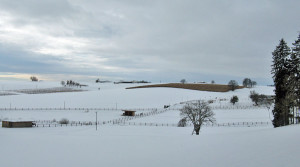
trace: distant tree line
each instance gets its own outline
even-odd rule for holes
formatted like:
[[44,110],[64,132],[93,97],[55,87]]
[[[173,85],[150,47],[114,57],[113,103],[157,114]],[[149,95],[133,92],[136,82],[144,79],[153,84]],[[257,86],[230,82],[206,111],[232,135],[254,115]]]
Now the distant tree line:
[[274,116],[273,123],[274,127],[278,127],[288,125],[293,123],[294,117],[294,107],[300,107],[300,49],[300,33],[298,39],[293,43],[291,48],[289,47],[283,38],[280,40],[279,44],[276,48],[272,53],[273,62],[271,71],[273,78],[275,89],[275,105],[273,111],[272,111]]
[[71,80],[67,80],[65,83],[65,81],[61,81],[61,85],[66,86],[72,87],[73,86],[80,87],[81,89],[82,86],[86,86],[88,85],[84,85],[77,82]]
[[[243,81],[243,86],[249,88],[255,87],[257,84],[257,82],[255,81],[253,81],[249,78],[245,78]],[[228,85],[229,89],[233,91],[239,87],[239,85],[237,81],[235,80],[230,80],[228,83]]]

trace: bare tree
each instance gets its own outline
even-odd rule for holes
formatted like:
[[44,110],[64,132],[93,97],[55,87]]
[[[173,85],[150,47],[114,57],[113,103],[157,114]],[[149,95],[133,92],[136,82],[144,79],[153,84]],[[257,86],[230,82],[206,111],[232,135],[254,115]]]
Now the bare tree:
[[61,81],[61,85],[64,86],[65,86],[65,81]]
[[258,84],[257,83],[256,81],[252,81],[251,84],[252,87],[254,87]]
[[229,89],[233,91],[238,88],[238,84],[237,81],[233,80],[230,80],[228,84]]
[[38,81],[38,78],[35,76],[31,76],[30,79],[32,81]]
[[243,86],[248,88],[252,87],[252,82],[250,78],[245,78],[243,81]]
[[267,96],[263,94],[259,94],[254,91],[250,91],[250,96],[249,96],[251,99],[255,104],[256,105],[266,105],[264,104],[270,105],[266,103],[272,103],[272,100],[270,101]]
[[186,82],[186,80],[185,79],[181,79],[180,82],[180,83],[185,84]]
[[199,132],[203,123],[209,123],[209,122],[213,123],[215,122],[214,113],[208,105],[208,103],[207,103],[202,100],[199,100],[195,102],[187,103],[188,104],[184,105],[182,109],[180,109],[181,113],[180,114],[183,118],[187,118],[187,121],[189,121],[193,123],[194,128],[193,132],[195,131],[197,136],[198,134],[199,136]]

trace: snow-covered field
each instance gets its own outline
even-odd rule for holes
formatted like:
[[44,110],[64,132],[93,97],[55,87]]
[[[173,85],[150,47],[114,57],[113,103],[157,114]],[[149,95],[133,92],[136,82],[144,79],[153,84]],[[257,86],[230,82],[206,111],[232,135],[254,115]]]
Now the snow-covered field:
[[[93,126],[46,127],[22,128],[0,128],[0,166],[10,167],[21,166],[29,167],[34,166],[96,166],[122,166],[126,167],[143,166],[173,166],[223,166],[243,166],[247,167],[258,166],[284,166],[293,167],[298,166],[298,157],[299,153],[298,144],[300,126],[292,126],[273,129],[271,123],[272,116],[266,107],[254,107],[249,97],[250,90],[269,95],[273,95],[273,88],[263,86],[251,89],[243,89],[225,93],[217,93],[168,88],[130,89],[124,89],[132,85],[105,83],[107,84],[85,83],[88,87],[81,88],[84,92],[76,92],[41,94],[24,94],[17,91],[24,89],[40,89],[61,87],[60,82],[22,82],[0,81],[1,89],[0,94],[15,94],[17,95],[0,96],[0,120],[59,120],[65,117],[71,121],[95,121],[96,113],[99,122],[125,118],[121,114],[123,109],[137,109],[137,114],[143,113],[144,115],[155,111],[159,111],[152,115],[125,121],[125,123],[117,125],[110,123],[98,126],[98,130]],[[203,127],[199,136],[192,136],[192,127],[181,128],[172,126],[138,126],[138,124],[176,124],[180,118],[178,109],[183,106],[182,102],[199,99],[215,101],[211,104],[218,124],[222,124],[242,122],[263,122],[269,124],[262,126],[213,126]],[[233,95],[239,96],[239,102],[234,106],[228,102]],[[45,110],[45,108],[54,108],[65,109],[72,108],[69,110]],[[165,111],[162,106],[171,105],[170,109]],[[89,108],[98,108],[95,110],[86,110]],[[75,110],[75,108],[85,108],[82,110]],[[36,110],[27,110],[32,107]]]

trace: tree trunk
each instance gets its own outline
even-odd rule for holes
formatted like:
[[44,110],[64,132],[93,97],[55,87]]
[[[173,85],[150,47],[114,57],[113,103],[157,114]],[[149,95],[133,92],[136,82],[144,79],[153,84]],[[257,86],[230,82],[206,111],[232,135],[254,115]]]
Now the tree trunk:
[[199,135],[200,130],[200,126],[198,125],[194,125],[194,130],[196,133],[196,135]]

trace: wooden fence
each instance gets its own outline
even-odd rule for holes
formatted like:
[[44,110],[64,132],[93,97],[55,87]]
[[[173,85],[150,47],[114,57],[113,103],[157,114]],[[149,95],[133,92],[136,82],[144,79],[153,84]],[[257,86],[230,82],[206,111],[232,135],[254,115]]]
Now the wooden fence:
[[[7,108],[0,108],[0,111],[29,111],[31,110],[36,111],[59,110],[67,110],[72,111],[76,110],[81,111],[105,111],[122,110],[126,110],[143,111],[160,110],[163,108],[93,108],[85,107],[79,108],[81,107],[76,108],[72,107],[73,108],[61,107],[42,107],[38,108],[22,107],[11,107]],[[255,106],[251,105],[245,106],[236,106],[232,105],[234,106],[211,106],[211,109],[214,110],[222,109],[226,110],[243,109],[252,109],[265,108],[267,107],[259,106]],[[170,110],[179,110],[182,108],[172,107],[171,107],[167,109]]]
[[132,109],[124,108],[44,108],[46,107],[38,108],[30,108],[18,107],[20,108],[15,107],[12,107],[8,108],[0,108],[0,111],[41,111],[54,110],[52,111],[62,110],[77,111],[75,110],[82,111],[105,111],[122,110],[128,110],[145,111],[156,110],[159,108],[130,108]]
[[[261,127],[272,126],[272,123],[268,122],[230,122],[228,123],[224,123],[208,124],[204,124],[203,127]],[[36,127],[68,127],[87,126],[91,126],[96,125],[96,122],[84,122],[77,121],[79,122],[74,122],[74,121],[68,124],[64,124],[54,123],[43,121],[45,122],[36,122]],[[178,125],[174,123],[153,123],[131,122],[116,122],[110,125],[132,126],[146,126],[165,127],[178,127]],[[102,126],[108,124],[110,124],[106,122],[97,122],[98,127],[99,126]],[[190,127],[194,125],[190,123],[186,125],[186,127]]]

